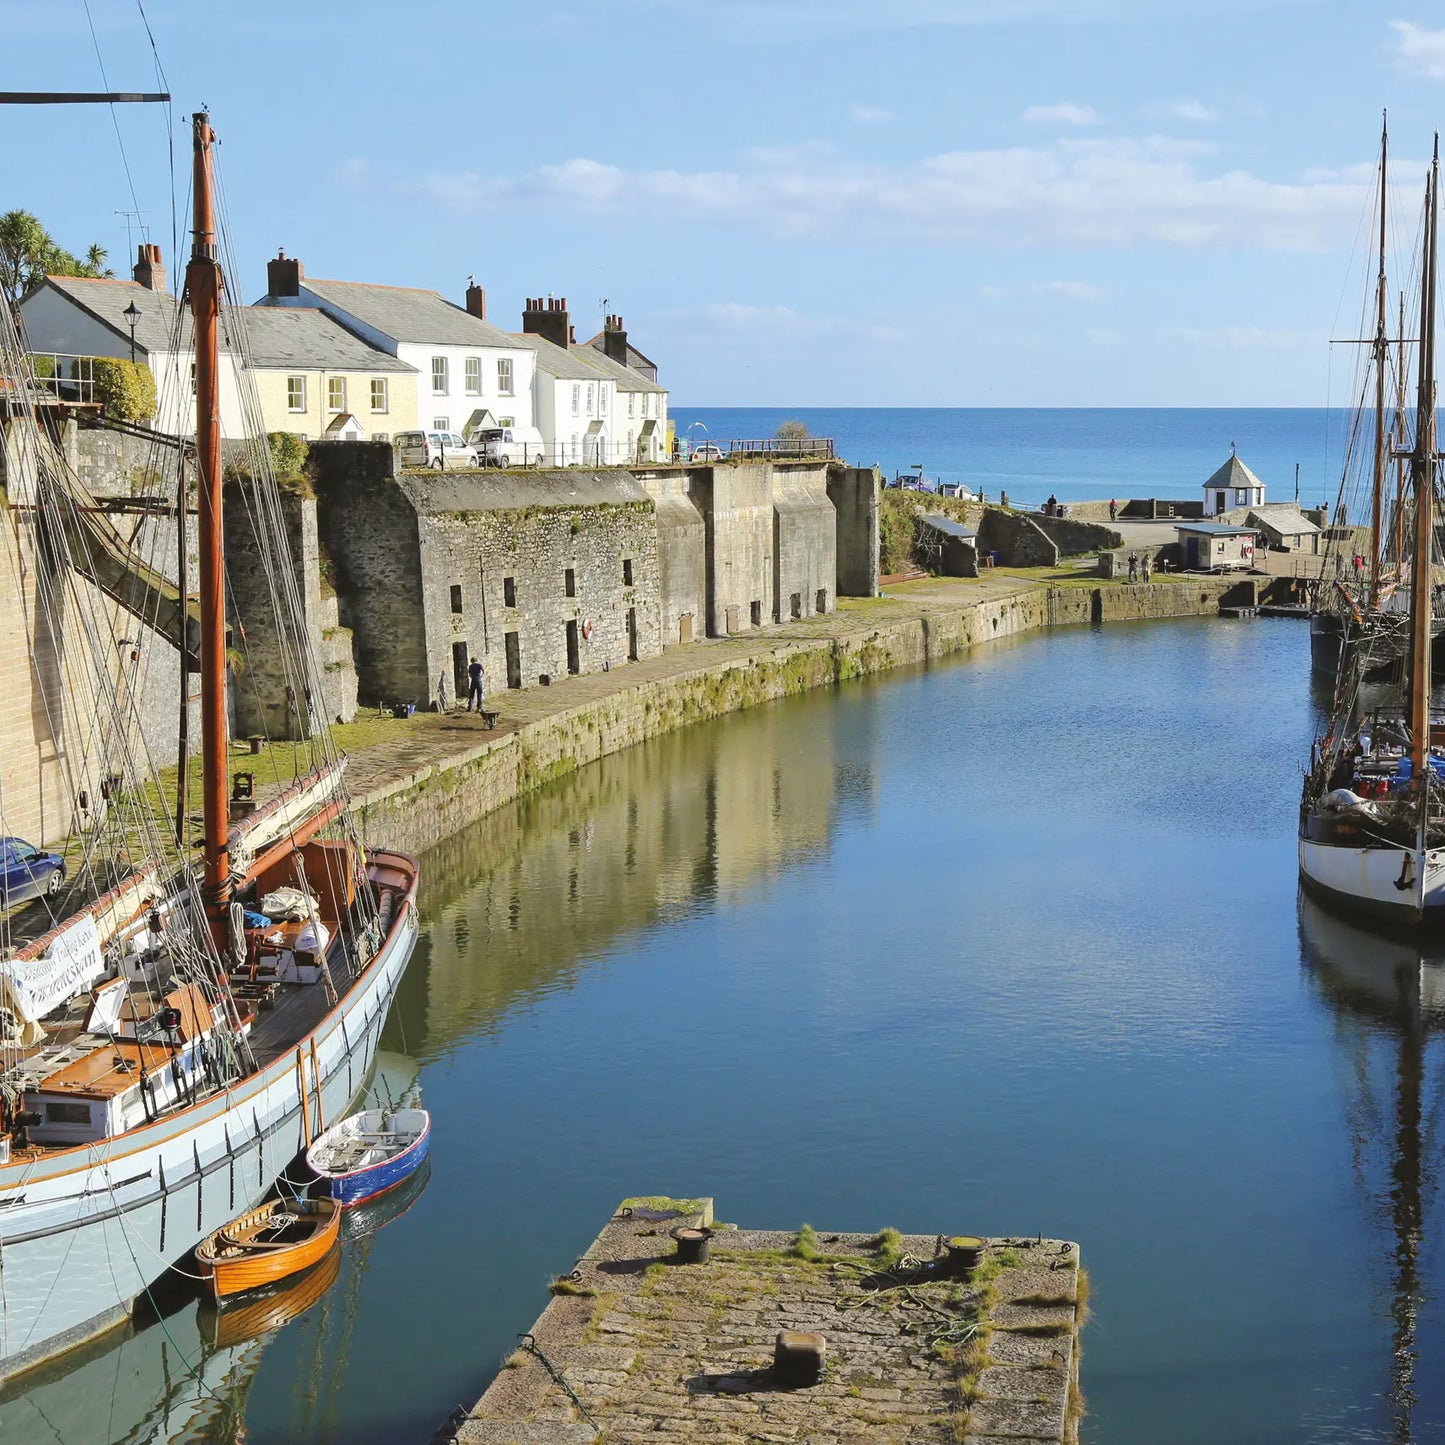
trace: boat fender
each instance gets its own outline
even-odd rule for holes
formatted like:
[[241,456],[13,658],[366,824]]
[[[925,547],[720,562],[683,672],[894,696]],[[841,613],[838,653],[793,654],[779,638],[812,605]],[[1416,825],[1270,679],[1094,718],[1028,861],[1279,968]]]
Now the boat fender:
[[590,640],[593,633],[593,623],[591,619],[585,619],[582,624],[581,633],[583,640]]

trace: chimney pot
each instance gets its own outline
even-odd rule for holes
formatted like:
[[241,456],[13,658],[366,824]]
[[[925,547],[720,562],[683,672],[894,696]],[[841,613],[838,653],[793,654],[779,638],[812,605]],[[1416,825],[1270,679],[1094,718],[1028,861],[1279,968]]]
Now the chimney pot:
[[133,269],[133,280],[150,290],[164,293],[167,289],[165,270],[159,245],[150,243],[144,243],[138,246],[136,263]]
[[486,294],[484,288],[473,282],[467,287],[465,303],[467,312],[482,320],[486,320]]
[[558,298],[550,295],[529,298],[523,314],[523,333],[539,336],[566,350],[572,339],[565,298]]
[[268,295],[272,297],[299,297],[300,282],[304,275],[304,268],[298,260],[286,258],[284,250],[279,250],[276,258],[268,262],[267,269]]

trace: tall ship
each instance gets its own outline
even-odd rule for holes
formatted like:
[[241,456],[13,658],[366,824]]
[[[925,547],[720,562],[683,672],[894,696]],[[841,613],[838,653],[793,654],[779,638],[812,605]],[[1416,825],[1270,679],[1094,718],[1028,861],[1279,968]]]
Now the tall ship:
[[[1403,678],[1400,707],[1368,707],[1363,688],[1380,622],[1362,628],[1343,647],[1328,730],[1315,744],[1303,787],[1299,821],[1299,867],[1304,886],[1335,902],[1409,927],[1445,923],[1445,725],[1431,717],[1432,637],[1436,598],[1436,478],[1437,474],[1435,344],[1437,303],[1439,138],[1426,190],[1414,439],[1409,451],[1408,526],[1400,567],[1408,587],[1401,619]],[[1382,406],[1375,435],[1383,433]]]
[[[87,824],[56,854],[19,844],[0,809],[5,887],[0,922],[0,1382],[122,1323],[168,1274],[195,1275],[188,1256],[203,1237],[261,1202],[291,1161],[348,1109],[365,1084],[385,1018],[418,936],[416,863],[407,855],[363,844],[349,810],[341,758],[310,701],[321,696],[321,671],[308,638],[265,438],[249,446],[246,487],[223,492],[220,378],[221,332],[244,358],[244,307],[226,306],[210,122],[193,116],[193,244],[185,279],[195,396],[195,445],[173,446],[182,574],[192,486],[199,567],[197,595],[149,574],[77,481],[7,306],[0,327],[0,393],[10,547],[21,557],[31,669],[57,678],[44,703],[79,720],[65,754]],[[245,626],[285,639],[295,777],[268,787],[232,770],[226,675],[246,646]],[[140,656],[93,603],[102,592],[157,628],[168,618],[183,642],[177,779],[150,759],[137,718],[148,706],[144,677],[124,660]],[[240,497],[255,540],[241,564],[268,578],[272,616],[228,623],[223,511]],[[189,825],[189,690],[198,678],[201,842],[195,848]],[[42,896],[19,908],[17,877]],[[243,382],[242,409],[259,410]]]
[[[1388,333],[1387,248],[1388,129],[1382,125],[1378,174],[1378,261],[1373,300],[1373,333],[1364,341],[1371,356],[1364,389],[1374,397],[1361,396],[1354,411],[1334,514],[1335,526],[1327,530],[1321,573],[1313,585],[1310,624],[1311,667],[1321,677],[1336,678],[1346,651],[1360,674],[1375,681],[1397,675],[1408,648],[1408,589],[1404,586],[1409,468],[1405,450],[1407,416],[1406,395],[1407,346],[1403,295],[1400,299],[1398,334],[1393,344]],[[1432,618],[1432,638],[1445,634],[1445,617]],[[1351,522],[1368,527],[1368,541],[1362,545]],[[1368,452],[1368,477],[1360,476]],[[1393,417],[1386,408],[1393,400]]]

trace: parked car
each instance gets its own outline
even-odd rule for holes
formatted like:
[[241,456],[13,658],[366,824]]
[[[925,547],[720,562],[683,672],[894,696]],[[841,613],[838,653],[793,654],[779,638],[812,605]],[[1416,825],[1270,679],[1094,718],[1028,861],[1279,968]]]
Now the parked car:
[[408,431],[397,433],[392,443],[397,462],[401,467],[427,467],[439,469],[446,467],[477,467],[479,463],[477,451],[460,435],[452,432],[430,431]]
[[0,906],[8,906],[29,899],[57,893],[65,881],[66,871],[64,860],[58,855],[46,852],[17,837],[0,837]]
[[723,452],[717,445],[710,443],[702,443],[693,449],[690,455],[690,461],[697,463],[721,462],[724,458]]
[[494,427],[481,429],[471,435],[470,439],[482,466],[512,467],[543,464],[545,457],[545,447],[540,434],[535,428]]

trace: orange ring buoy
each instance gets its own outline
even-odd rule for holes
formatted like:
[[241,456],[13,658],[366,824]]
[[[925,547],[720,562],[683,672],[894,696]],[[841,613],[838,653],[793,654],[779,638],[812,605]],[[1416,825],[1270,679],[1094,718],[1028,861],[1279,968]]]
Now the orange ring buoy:
[[592,620],[588,619],[583,621],[581,629],[581,635],[584,640],[590,640],[593,632],[593,625]]

